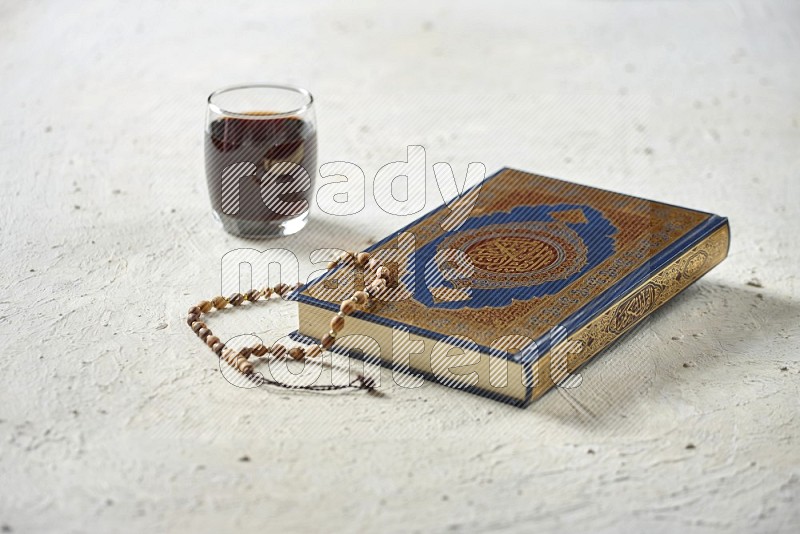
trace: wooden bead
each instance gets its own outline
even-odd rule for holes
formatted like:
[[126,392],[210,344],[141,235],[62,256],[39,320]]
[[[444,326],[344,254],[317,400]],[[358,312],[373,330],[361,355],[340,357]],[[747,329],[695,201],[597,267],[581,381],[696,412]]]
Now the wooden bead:
[[216,353],[218,355],[220,355],[225,346],[222,342],[218,341],[219,342],[214,343],[212,347],[211,346],[212,351]]
[[228,305],[228,300],[221,296],[217,296],[212,299],[212,303],[215,308],[219,310],[224,308]]
[[210,301],[204,300],[199,303],[198,303],[197,307],[199,307],[202,313],[208,313],[211,309],[213,305]]
[[245,374],[249,374],[253,372],[254,367],[252,363],[246,360],[240,360],[236,366],[241,373]]
[[220,340],[217,336],[211,335],[210,335],[206,338],[206,342],[209,347],[213,347],[214,344],[219,342]]
[[338,262],[336,261],[330,261],[332,262],[328,262],[327,266],[326,266],[328,270],[331,270],[337,267],[338,266]]
[[360,267],[364,267],[367,265],[370,258],[370,254],[365,252],[361,252],[356,255],[356,264]]
[[200,329],[205,328],[206,328],[206,324],[204,322],[200,321],[196,321],[191,325],[193,332],[198,333]]
[[368,297],[367,293],[363,291],[356,291],[353,296],[352,299],[354,301],[359,305],[363,305],[366,304]]
[[236,306],[237,306],[241,305],[244,300],[244,296],[242,294],[238,293],[234,293],[227,299],[231,305]]
[[330,322],[330,329],[334,332],[338,333],[342,330],[345,324],[345,320],[344,316],[334,315]]
[[305,351],[302,347],[296,346],[289,350],[289,354],[293,359],[298,360],[302,359],[305,355]]
[[197,306],[192,306],[188,311],[188,315],[199,315],[202,313],[201,309]]
[[282,283],[275,286],[274,291],[278,295],[282,296],[287,292],[289,291],[289,286],[283,283]]
[[249,357],[252,353],[254,348],[250,347],[244,347],[240,349],[239,354],[240,356],[245,358]]
[[198,321],[200,317],[199,314],[190,314],[187,318],[187,324],[191,327],[193,323]]
[[369,288],[373,290],[378,291],[385,289],[387,287],[387,283],[385,279],[379,278],[375,280],[370,284]]
[[197,333],[198,337],[199,337],[205,341],[206,337],[210,335],[211,333],[210,329],[206,328],[201,328]]
[[394,287],[396,284],[396,273],[390,269],[386,267],[379,267],[379,274],[378,279],[384,280],[388,287]]
[[227,347],[222,350],[221,358],[226,362],[230,364],[234,364],[234,363],[238,357],[238,353],[232,349]]
[[258,357],[263,356],[269,352],[269,347],[266,346],[262,344],[260,344],[253,348],[253,354]]
[[342,302],[340,306],[340,310],[344,315],[348,315],[352,313],[356,309],[356,305],[355,301],[349,299]]
[[268,299],[272,296],[273,292],[272,288],[268,287],[263,287],[260,292],[261,294],[264,299]]
[[309,358],[313,358],[318,356],[323,353],[322,352],[322,348],[318,345],[313,345],[306,350],[306,357]]
[[335,341],[335,337],[331,335],[329,334],[330,333],[326,334],[322,337],[320,345],[325,349],[330,349],[333,345]]
[[256,290],[257,289],[252,289],[244,295],[245,299],[248,301],[253,302],[257,301],[260,297],[261,295],[260,291]]
[[273,345],[272,352],[272,353],[275,357],[279,358],[283,356],[286,352],[286,347],[280,344]]

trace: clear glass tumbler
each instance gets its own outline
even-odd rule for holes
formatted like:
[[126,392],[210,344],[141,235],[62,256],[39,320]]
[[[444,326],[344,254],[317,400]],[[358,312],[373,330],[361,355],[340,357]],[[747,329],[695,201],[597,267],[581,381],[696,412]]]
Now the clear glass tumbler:
[[300,231],[307,222],[317,164],[316,122],[312,95],[305,89],[281,85],[251,84],[220,89],[209,95],[205,128],[205,156],[207,184],[214,216],[228,233],[243,237],[265,238],[289,235]]

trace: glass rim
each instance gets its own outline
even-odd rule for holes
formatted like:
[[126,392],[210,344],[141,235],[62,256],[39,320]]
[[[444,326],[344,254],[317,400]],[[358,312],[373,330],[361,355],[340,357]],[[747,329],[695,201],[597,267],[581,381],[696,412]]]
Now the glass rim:
[[[267,120],[287,117],[304,113],[312,106],[314,100],[312,95],[308,90],[301,87],[281,84],[252,83],[250,84],[241,84],[224,87],[213,91],[208,97],[207,102],[209,109],[215,113],[220,115],[259,120]],[[223,94],[244,89],[276,89],[289,91],[304,96],[306,100],[304,104],[297,108],[292,110],[276,112],[271,112],[267,114],[257,111],[248,112],[232,111],[225,109],[221,106],[213,101],[214,98]]]

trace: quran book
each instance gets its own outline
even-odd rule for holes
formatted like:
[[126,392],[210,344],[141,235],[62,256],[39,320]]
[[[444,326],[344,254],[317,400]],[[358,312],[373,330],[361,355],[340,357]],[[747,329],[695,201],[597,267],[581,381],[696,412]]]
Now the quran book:
[[[576,370],[624,335],[651,313],[725,259],[729,245],[729,225],[724,217],[505,168],[366,250],[391,270],[393,284],[351,315],[336,340],[337,350],[405,372],[408,377],[428,380],[524,407],[554,387],[566,386]],[[340,301],[370,283],[369,274],[351,262],[345,262],[295,292],[299,305],[299,337],[319,340],[327,332],[331,312],[338,312]]]

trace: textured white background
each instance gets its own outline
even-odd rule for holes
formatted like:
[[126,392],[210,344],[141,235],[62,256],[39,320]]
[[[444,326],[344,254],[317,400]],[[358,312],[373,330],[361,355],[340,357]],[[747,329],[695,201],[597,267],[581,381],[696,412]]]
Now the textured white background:
[[[4,2],[0,8],[0,285],[0,522],[4,532],[405,531],[794,531],[800,522],[800,311],[798,277],[800,221],[800,2],[515,2],[478,6],[430,1],[357,7],[353,3],[177,2]],[[360,164],[370,178],[382,164],[404,158],[407,144],[425,145],[430,164],[447,160],[461,177],[470,161],[483,161],[490,171],[506,165],[728,215],[734,239],[727,261],[583,372],[584,386],[570,393],[585,409],[555,391],[525,411],[428,383],[417,391],[398,388],[384,375],[384,400],[361,395],[319,396],[236,389],[221,378],[215,359],[182,322],[187,306],[218,291],[220,256],[247,243],[223,234],[210,218],[203,172],[201,138],[205,95],[216,87],[246,81],[288,82],[307,86],[317,95],[321,162],[343,159]],[[368,194],[366,210],[350,218],[325,217],[317,211],[305,233],[280,242],[300,256],[304,275],[310,272],[309,251],[329,245],[360,249],[410,220],[380,213]],[[211,320],[221,334],[256,331],[271,340],[297,326],[294,304],[275,305]]]

